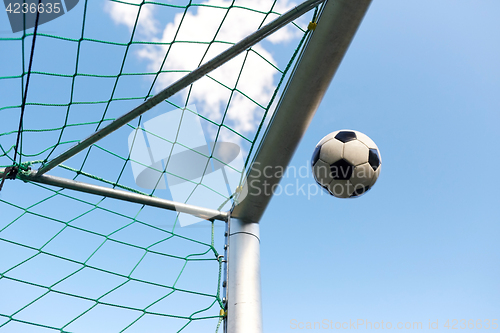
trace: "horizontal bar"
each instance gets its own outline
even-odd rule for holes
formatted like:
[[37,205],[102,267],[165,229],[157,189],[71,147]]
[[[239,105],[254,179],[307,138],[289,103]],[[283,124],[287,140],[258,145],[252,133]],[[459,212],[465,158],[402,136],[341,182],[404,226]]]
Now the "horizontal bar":
[[[18,172],[18,178],[24,181],[29,181],[87,193],[121,200],[170,210],[188,214],[207,220],[211,219],[224,221],[228,221],[228,213],[177,202],[127,191],[114,189],[86,183],[49,175],[38,175],[36,171],[31,171],[30,175],[25,175]],[[0,171],[0,179],[4,177],[5,170],[3,167]]]
[[308,0],[279,17],[231,47],[203,65],[199,67],[132,110],[118,118],[107,126],[96,132],[50,161],[46,164],[41,166],[38,172],[38,176],[42,175],[98,141],[104,137],[110,134],[173,95],[192,84],[197,80],[214,70],[265,38],[326,0]]

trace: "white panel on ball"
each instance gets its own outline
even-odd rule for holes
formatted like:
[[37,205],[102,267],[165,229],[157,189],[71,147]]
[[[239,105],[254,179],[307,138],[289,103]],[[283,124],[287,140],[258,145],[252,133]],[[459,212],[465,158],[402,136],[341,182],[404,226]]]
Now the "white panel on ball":
[[345,143],[344,147],[343,158],[355,166],[368,162],[368,158],[369,150],[362,142],[357,140],[353,140]]
[[333,137],[329,135],[327,136],[320,140],[320,141],[317,145],[317,146],[321,146],[322,145],[326,142],[332,139],[333,139]]
[[320,159],[319,159],[313,167],[313,173],[316,181],[320,184],[324,186],[326,186],[333,180],[331,175],[330,166],[330,165]]
[[343,144],[343,143],[336,139],[333,139],[326,142],[321,146],[320,155],[320,159],[329,164],[331,164],[341,159],[342,159]]
[[355,132],[358,140],[364,143],[368,148],[377,149],[377,145],[366,135],[363,133],[356,131]]
[[353,174],[350,180],[353,186],[357,189],[356,186],[360,186],[371,187],[374,182],[373,181],[374,177],[376,181],[375,173],[373,169],[369,163],[365,163],[355,167],[354,170]]

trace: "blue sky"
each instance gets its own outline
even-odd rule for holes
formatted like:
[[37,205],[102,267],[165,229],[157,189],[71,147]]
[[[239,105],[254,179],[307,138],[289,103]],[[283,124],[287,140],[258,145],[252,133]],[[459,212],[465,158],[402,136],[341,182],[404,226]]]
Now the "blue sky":
[[[497,19],[500,3],[493,1],[374,1],[292,161],[293,166],[305,165],[316,143],[327,133],[344,128],[359,130],[370,136],[379,146],[383,161],[381,175],[373,189],[358,200],[346,200],[317,196],[308,200],[304,195],[274,197],[262,221],[262,271],[265,332],[294,332],[289,320],[308,322],[330,320],[341,322],[360,319],[376,322],[422,322],[425,329],[429,319],[439,321],[439,331],[448,331],[443,326],[447,319],[495,319],[500,312],[500,244],[499,179],[497,175],[500,110],[500,23]],[[310,177],[299,181],[306,186],[315,182]]]
[[[320,194],[309,170],[304,177],[284,178],[281,185],[306,191],[293,196],[277,195],[272,200],[261,223],[264,332],[296,332],[291,323],[359,320],[390,323],[422,322],[424,329],[437,320],[442,332],[447,319],[499,320],[500,296],[499,194],[500,182],[497,171],[500,113],[500,40],[499,3],[495,1],[415,1],[381,0],[373,2],[313,121],[296,152],[291,167],[307,171],[314,146],[325,135],[338,129],[354,129],[369,135],[379,146],[383,162],[381,176],[372,190],[360,198],[346,201]],[[69,224],[100,234],[71,234],[71,227],[43,249],[80,262],[89,257],[105,235],[129,225],[111,238],[145,247],[161,239],[148,228],[100,209]],[[39,248],[61,230],[61,223],[24,217],[10,227],[6,225],[19,216],[20,210],[1,202],[0,238]],[[50,296],[17,317],[35,319],[55,326],[63,324],[90,305]],[[65,42],[40,39],[34,69],[72,74],[74,48]],[[46,286],[78,268],[39,256],[26,265],[6,274]],[[106,45],[83,43],[79,72],[113,74],[119,69],[115,60],[123,56],[123,50]],[[87,25],[86,37],[125,42],[130,34],[127,18],[113,25],[101,2],[91,2],[89,10],[96,19]],[[133,204],[127,205],[71,192],[76,197],[139,219],[169,231],[175,214],[157,209],[143,209]],[[137,249],[114,247],[108,242],[88,264],[120,273],[128,272],[141,257]],[[89,203],[77,203],[59,195],[30,210],[67,222],[88,209]],[[94,298],[122,281],[116,276],[103,277],[88,270],[78,278],[92,282],[82,287],[74,279],[58,285],[59,290],[78,291]],[[33,88],[28,95],[36,101],[67,101],[69,78],[45,78],[44,83],[33,76]],[[0,314],[31,301],[41,290],[27,290],[7,279],[0,279],[0,289],[6,302],[0,300]],[[94,148],[84,170],[114,181],[124,162]],[[27,198],[23,182],[7,182],[0,199],[26,207],[48,196],[49,191],[32,186]],[[127,286],[107,298],[111,302],[143,306],[163,295],[161,290]],[[110,82],[78,76],[76,100],[101,100],[109,97]],[[74,37],[79,35],[78,16],[82,11],[81,3],[70,13],[41,27],[42,32]],[[70,326],[73,331],[84,331],[92,321],[94,332],[115,330],[121,319],[135,316],[117,312],[99,312],[88,321]],[[66,108],[50,107],[50,117],[27,108],[25,128],[62,126]],[[200,281],[202,268],[187,271],[180,280],[185,286],[213,293],[217,267],[211,266]],[[152,259],[132,275],[169,285],[174,277],[163,261]],[[0,273],[31,255],[29,250],[1,241]],[[23,140],[29,154],[56,142],[59,132],[42,134],[27,133]],[[70,123],[94,121],[103,113],[99,105],[76,105],[70,115]],[[262,43],[282,69],[293,48],[287,36],[282,37],[283,44]],[[20,71],[19,47],[0,54],[3,75],[17,75]],[[6,80],[0,83],[1,106],[20,104],[19,84]],[[143,96],[151,83],[148,77],[118,86],[117,96]],[[131,128],[125,128],[100,144],[123,156],[127,154],[127,138]],[[156,249],[181,256],[201,250],[197,245],[168,241]],[[210,229],[205,225],[175,231],[210,244]],[[150,71],[147,55],[156,54],[152,51],[125,64],[126,71]],[[64,140],[82,139],[96,128],[90,125],[66,130]],[[0,133],[17,128],[18,113],[9,113],[0,124]],[[114,102],[107,116],[118,117],[137,102]],[[136,330],[178,325],[152,319]],[[12,37],[5,16],[0,16],[0,37]],[[129,164],[120,183],[135,187]],[[162,105],[145,115],[145,121],[169,110]],[[223,223],[216,226],[216,246],[221,251]],[[21,324],[8,323],[0,332],[23,330]],[[79,155],[65,164],[78,169],[84,158]],[[2,146],[11,145],[16,135],[0,137]],[[53,174],[68,177],[75,176],[66,170],[53,170]],[[233,125],[246,125],[249,118],[233,119]],[[58,305],[58,313],[38,309]],[[157,311],[174,311],[167,302]],[[169,199],[170,191],[155,193]],[[135,45],[131,50],[136,57],[140,48]],[[184,300],[185,311],[195,311]],[[201,328],[195,324],[188,326],[193,332]],[[256,89],[255,94],[269,93]],[[4,157],[0,165],[8,165]]]

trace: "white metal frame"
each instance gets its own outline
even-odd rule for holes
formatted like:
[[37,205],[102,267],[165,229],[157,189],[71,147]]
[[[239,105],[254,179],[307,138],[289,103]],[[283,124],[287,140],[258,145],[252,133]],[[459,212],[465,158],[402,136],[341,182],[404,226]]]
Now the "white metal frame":
[[[229,213],[173,201],[138,193],[110,188],[50,175],[38,175],[38,171],[33,171],[29,174],[22,173],[17,176],[24,181],[31,181],[44,184],[106,197],[127,201],[170,210],[176,211],[193,215],[203,219],[227,221]],[[0,179],[2,179],[6,171],[2,168],[0,171]]]
[[[247,181],[249,192],[245,199],[230,212],[223,212],[170,201],[141,194],[94,185],[44,174],[76,154],[82,151],[210,72],[316,6],[326,0],[308,0],[301,4],[252,34],[124,115],[44,165],[37,171],[19,174],[21,179],[147,205],[188,213],[203,218],[217,219],[228,222],[226,260],[227,258],[227,318],[225,325],[228,333],[262,333],[262,318],[260,276],[260,246],[259,223],[272,195],[263,193],[258,196],[255,188],[267,181],[269,187],[278,184],[281,177],[265,178],[265,174],[277,174],[273,172],[262,173],[264,167],[277,170],[286,168],[320,103],[372,0],[328,0],[322,10],[316,28],[299,59],[262,141],[248,174]],[[0,169],[0,179],[6,176],[6,169]]]

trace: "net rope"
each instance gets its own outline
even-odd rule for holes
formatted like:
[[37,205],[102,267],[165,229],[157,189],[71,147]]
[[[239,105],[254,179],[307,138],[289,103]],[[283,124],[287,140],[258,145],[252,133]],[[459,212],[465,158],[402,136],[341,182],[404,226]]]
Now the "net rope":
[[[147,99],[157,92],[276,17],[293,4],[285,1],[209,1],[205,2],[181,1],[158,2],[140,1],[81,2],[65,15],[39,27],[21,131],[17,130],[26,84],[27,70],[33,37],[33,28],[12,35],[0,33],[0,168],[18,168],[17,180],[6,180],[0,195],[0,332],[184,332],[219,331],[225,310],[224,269],[225,222],[203,221],[183,227],[180,213],[20,180],[24,176]],[[234,190],[208,180],[218,162],[241,179],[251,162],[284,85],[308,35],[307,20],[303,19],[287,26],[279,37],[266,39],[132,122],[50,171],[51,175],[162,198],[176,199],[173,187],[164,189],[165,177],[190,185],[183,202],[216,197],[214,209],[228,209],[233,202]],[[200,178],[189,179],[168,167],[178,151],[193,151],[209,160]],[[142,139],[150,153],[156,139],[167,151],[157,164],[134,158],[134,150]],[[222,142],[233,142],[240,147],[242,162],[236,166],[217,155],[215,147]],[[200,124],[208,149],[201,151],[186,138],[186,133],[195,132],[192,124]],[[153,185],[143,186],[133,168],[156,175]],[[152,129],[155,123],[177,130],[167,137]],[[165,114],[179,115],[177,124],[162,123]],[[237,34],[235,22],[250,25]],[[16,160],[14,155],[18,133],[20,140]],[[195,27],[199,33],[186,33]],[[208,21],[211,27],[201,32]]]

